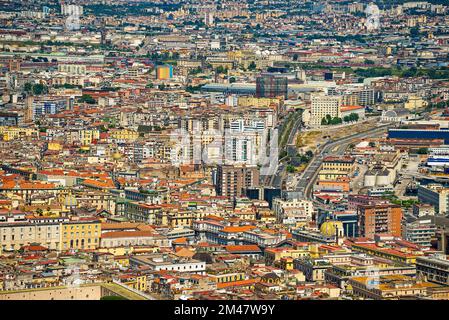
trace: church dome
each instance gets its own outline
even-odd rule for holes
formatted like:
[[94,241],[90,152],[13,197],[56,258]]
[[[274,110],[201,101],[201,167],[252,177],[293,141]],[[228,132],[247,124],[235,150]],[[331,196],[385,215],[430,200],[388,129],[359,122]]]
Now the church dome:
[[326,236],[333,236],[337,234],[337,233],[340,235],[343,228],[342,222],[338,221],[334,221],[328,220],[322,224],[320,228],[321,235],[322,234]]
[[119,153],[117,152],[113,154],[112,157],[114,160],[118,160],[123,156]]

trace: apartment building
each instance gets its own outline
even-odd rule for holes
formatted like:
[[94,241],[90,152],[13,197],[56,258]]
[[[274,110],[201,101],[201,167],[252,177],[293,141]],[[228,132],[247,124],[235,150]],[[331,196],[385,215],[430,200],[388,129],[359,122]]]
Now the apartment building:
[[251,188],[259,186],[259,168],[255,165],[248,166],[244,165],[233,166],[227,165],[220,165],[217,167],[216,180],[216,190],[218,195],[223,196],[230,198],[239,197],[243,195],[243,188]]
[[71,220],[65,217],[48,217],[18,218],[17,217],[12,220],[10,219],[5,222],[0,222],[0,252],[5,251],[18,250],[22,247],[33,243],[37,243],[52,250],[87,249],[95,249],[99,247],[100,242],[101,228],[100,221],[94,218],[81,218],[78,220]]
[[435,254],[437,255],[422,257],[418,257],[416,260],[416,266],[417,274],[424,277],[429,281],[445,285],[449,285],[449,262],[446,255],[442,254]]
[[423,185],[418,185],[418,199],[420,202],[430,204],[434,206],[436,212],[443,215],[449,213],[449,189],[437,184],[430,184],[425,186]]
[[332,117],[332,118],[337,117],[341,117],[341,112],[342,98],[339,96],[331,96],[320,93],[318,94],[312,94],[311,99],[311,109],[310,126],[313,127],[321,126],[322,119],[328,115]]
[[401,233],[402,208],[398,205],[382,204],[384,205],[365,205],[359,206],[357,212],[359,219],[359,228],[360,236],[364,237],[373,238],[375,234],[388,234],[400,237]]

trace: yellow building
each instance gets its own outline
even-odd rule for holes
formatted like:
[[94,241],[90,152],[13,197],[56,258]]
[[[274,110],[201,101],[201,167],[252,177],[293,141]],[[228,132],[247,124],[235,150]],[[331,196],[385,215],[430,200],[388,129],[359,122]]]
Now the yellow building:
[[280,269],[287,270],[289,271],[294,269],[294,267],[293,258],[289,257],[284,257],[274,266],[279,266]]
[[100,243],[101,229],[101,221],[94,219],[82,220],[65,222],[62,224],[61,237],[61,246],[60,250],[79,249],[94,249],[98,248]]
[[112,139],[130,141],[134,141],[139,137],[139,133],[136,131],[131,130],[127,129],[119,129],[111,131],[110,136]]
[[47,146],[48,150],[53,151],[58,151],[62,150],[62,147],[60,143],[54,142],[49,142]]
[[114,257],[114,261],[122,267],[127,268],[130,266],[129,258],[130,257],[125,255],[123,256],[116,256]]
[[265,261],[267,265],[272,265],[280,263],[281,260],[285,258],[290,258],[294,259],[310,255],[307,251],[298,249],[284,248],[268,248],[264,251]]
[[404,250],[405,252],[397,250],[381,247],[374,245],[357,244],[353,244],[351,250],[364,253],[374,256],[394,261],[412,265],[416,264],[416,259],[418,255],[423,255],[416,253],[412,252],[408,252]]
[[121,283],[122,283],[127,286],[136,290],[143,291],[143,292],[147,291],[148,286],[147,285],[147,277],[144,275],[139,276],[137,275],[123,275],[121,278]]
[[12,127],[0,126],[0,135],[3,136],[3,140],[5,141],[9,141],[17,139],[24,137],[35,136],[39,133],[35,130],[30,128],[22,128]]
[[336,181],[348,176],[348,173],[342,171],[336,170],[320,170],[318,176],[318,180],[321,181]]
[[112,254],[117,257],[129,255],[133,253],[134,252],[134,248],[132,246],[128,246],[126,247],[120,247],[104,248],[100,248],[99,247],[98,252],[103,253],[108,253]]
[[227,273],[216,275],[209,275],[210,278],[213,282],[218,283],[226,283],[231,282],[240,281],[245,279],[245,273],[243,272],[239,272],[237,273]]
[[242,51],[238,50],[234,51],[231,51],[227,52],[227,57],[228,59],[236,61],[240,63],[241,60],[243,56]]
[[414,96],[410,96],[407,102],[405,102],[404,107],[409,110],[421,109],[426,107],[427,106],[427,102],[425,101],[420,97]]
[[348,173],[352,171],[354,166],[354,159],[351,157],[344,156],[342,157],[338,157],[330,156],[323,159],[322,168],[323,171],[332,171],[343,172]]
[[348,280],[348,282],[351,286],[354,295],[367,299],[383,300],[384,299],[397,299],[400,297],[407,296],[428,295],[428,291],[439,286],[440,285],[418,280],[415,278],[403,275],[388,275],[386,276],[382,276],[377,279],[370,277],[356,277]]
[[239,97],[238,100],[238,106],[245,107],[255,106],[256,107],[268,107],[273,104],[279,106],[283,100],[279,98],[267,98],[247,97]]
[[[134,253],[136,254],[141,253],[147,253],[149,252],[154,253],[158,252],[158,247],[136,247],[136,248],[132,246],[122,246],[120,247],[100,248],[99,247],[98,252],[104,252],[113,254],[116,258],[121,257],[123,258]],[[120,263],[124,261],[119,262]]]
[[92,140],[98,140],[100,135],[100,134],[99,130],[80,130],[79,133],[79,139],[82,145],[88,146],[89,145],[94,141]]

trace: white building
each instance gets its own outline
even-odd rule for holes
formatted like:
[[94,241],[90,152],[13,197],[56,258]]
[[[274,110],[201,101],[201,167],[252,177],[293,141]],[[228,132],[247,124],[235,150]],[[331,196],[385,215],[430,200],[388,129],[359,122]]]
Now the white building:
[[62,4],[61,7],[61,13],[62,15],[73,16],[73,15],[78,16],[82,16],[83,14],[83,7],[79,5],[67,4]]
[[186,258],[177,256],[173,254],[164,254],[156,253],[154,254],[143,255],[135,256],[130,258],[130,264],[136,266],[148,266],[150,270],[159,271],[163,270],[179,272],[185,273],[189,273],[204,274],[206,267],[206,263],[195,259]]
[[289,200],[283,200],[279,198],[275,198],[273,201],[273,210],[276,216],[276,220],[279,222],[286,220],[292,220],[293,217],[296,222],[303,221],[307,221],[312,219],[312,215],[314,210],[313,202],[308,200],[293,199]]
[[322,93],[316,94],[311,94],[311,109],[310,126],[313,127],[321,126],[321,122],[323,118],[324,118],[328,115],[332,117],[332,118],[337,117],[341,117],[341,110],[342,98],[339,96],[329,96]]

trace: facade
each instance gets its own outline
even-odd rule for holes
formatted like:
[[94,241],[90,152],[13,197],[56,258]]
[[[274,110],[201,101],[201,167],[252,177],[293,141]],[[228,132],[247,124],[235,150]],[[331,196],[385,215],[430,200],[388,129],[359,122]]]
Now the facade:
[[416,266],[417,274],[424,277],[429,281],[444,285],[449,285],[449,262],[446,255],[433,255],[435,256],[418,257],[416,261]]
[[61,250],[76,249],[95,249],[100,246],[101,226],[100,220],[94,219],[81,219],[79,220],[69,221],[63,224],[61,228]]
[[440,185],[429,185],[425,186],[420,184],[418,187],[418,200],[424,203],[430,204],[430,205],[434,206],[436,212],[440,214],[445,214],[449,213],[449,189],[444,187]]
[[406,129],[388,129],[388,138],[391,139],[414,140],[444,140],[444,143],[447,144],[449,143],[449,130],[438,130]]
[[375,234],[380,234],[384,233],[400,237],[401,235],[402,208],[398,205],[379,205],[375,206],[369,205],[363,205],[358,207],[359,225],[360,236],[364,237],[373,238]]
[[403,229],[403,238],[407,241],[426,247],[431,247],[431,240],[435,239],[437,227],[429,220],[418,220],[410,223],[406,223]]
[[117,231],[115,232],[109,232],[102,234],[101,239],[101,247],[104,248],[127,247],[132,246],[150,246],[167,247],[171,245],[171,241],[165,237],[159,235],[155,235],[153,232],[147,231]]
[[348,212],[335,212],[330,215],[330,218],[341,222],[343,227],[343,232],[345,237],[357,237],[358,235],[358,216],[356,212],[354,211],[350,211]]
[[135,256],[130,258],[130,264],[133,266],[147,266],[150,270],[159,271],[163,270],[180,272],[183,273],[190,273],[203,274],[205,271],[206,263],[198,260],[187,258],[181,258],[171,254],[166,254],[154,253],[156,254],[141,255]]
[[353,294],[362,298],[378,300],[389,299],[398,299],[399,297],[410,296],[427,296],[429,289],[437,287],[435,284],[420,281],[405,275],[389,275],[387,276],[382,276],[378,278],[369,277],[356,277],[349,280],[348,282],[352,287]]
[[322,170],[325,171],[334,171],[348,173],[352,172],[354,165],[355,161],[354,158],[345,156],[341,157],[338,157],[331,156],[324,158],[322,164]]
[[50,99],[46,100],[43,100],[39,101],[35,100],[33,103],[33,119],[35,120],[46,115],[53,115],[67,109],[68,104],[66,99]]
[[273,74],[264,74],[256,78],[256,96],[259,98],[273,98],[282,97],[287,100],[288,90],[288,81],[286,77],[281,76]]
[[321,93],[311,95],[311,110],[310,127],[316,127],[321,126],[322,119],[328,115],[334,118],[334,117],[341,118],[341,110],[342,98],[338,96],[329,96]]
[[0,126],[17,126],[19,123],[19,116],[17,113],[7,112],[0,112]]
[[281,223],[285,219],[294,218],[295,221],[306,221],[312,218],[314,210],[313,202],[308,200],[293,199],[289,200],[284,200],[280,198],[275,198],[273,201],[273,206],[272,208],[276,216],[276,220]]
[[39,244],[51,250],[63,251],[71,249],[95,249],[99,247],[100,243],[101,226],[100,221],[95,219],[75,220],[70,220],[66,218],[52,218],[42,217],[37,219],[0,223],[1,251],[6,251],[19,250],[21,247],[35,243]]
[[324,259],[313,259],[306,257],[302,258],[294,259],[294,269],[301,271],[304,274],[306,281],[312,282],[323,283],[325,279],[325,271],[331,268],[332,264],[328,260]]
[[429,216],[430,214],[431,216],[435,215],[435,207],[430,204],[414,204],[413,207],[413,215],[417,217]]
[[230,198],[239,197],[243,195],[243,189],[257,187],[259,184],[259,168],[255,165],[251,166],[239,165],[241,166],[219,165],[217,168],[217,180],[216,185],[217,195],[224,196]]

